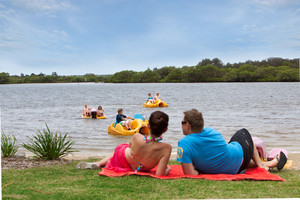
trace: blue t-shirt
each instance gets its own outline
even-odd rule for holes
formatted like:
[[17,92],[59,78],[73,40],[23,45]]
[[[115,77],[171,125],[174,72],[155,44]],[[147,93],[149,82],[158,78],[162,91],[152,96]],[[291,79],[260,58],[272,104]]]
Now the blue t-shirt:
[[236,174],[241,166],[243,159],[243,150],[241,146],[238,142],[232,142],[229,144],[226,143],[222,135],[217,131],[211,128],[207,127],[200,133],[195,133],[188,135],[183,138],[178,142],[177,159],[178,162],[187,163],[192,163],[197,170],[201,173],[216,174],[224,173],[225,174]]
[[119,123],[122,121],[122,118],[126,118],[126,116],[124,115],[117,114],[116,118],[116,122]]

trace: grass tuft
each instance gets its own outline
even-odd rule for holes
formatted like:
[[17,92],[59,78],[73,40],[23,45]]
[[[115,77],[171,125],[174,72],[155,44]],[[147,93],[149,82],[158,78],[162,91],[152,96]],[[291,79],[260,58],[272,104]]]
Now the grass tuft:
[[18,148],[16,144],[16,138],[13,136],[7,136],[2,130],[1,139],[1,157],[10,157],[14,155],[17,151]]
[[33,139],[28,138],[32,141],[31,142],[27,144],[23,143],[22,146],[29,151],[35,154],[36,156],[37,157],[48,160],[59,159],[57,158],[63,157],[71,153],[76,151],[72,149],[72,145],[76,142],[71,140],[67,140],[67,133],[63,135],[62,134],[54,133],[51,132],[47,124],[45,124],[47,129],[43,129],[43,131],[38,130],[37,136],[33,136]]

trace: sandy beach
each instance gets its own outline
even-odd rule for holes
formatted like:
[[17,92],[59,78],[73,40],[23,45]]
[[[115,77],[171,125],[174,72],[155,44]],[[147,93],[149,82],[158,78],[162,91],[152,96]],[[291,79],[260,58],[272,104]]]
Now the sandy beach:
[[[74,153],[74,155],[69,155],[65,157],[65,159],[77,161],[79,160],[96,159],[101,159],[106,156],[105,155],[101,156],[95,155],[91,155],[89,156],[78,153]],[[288,154],[288,160],[292,160],[293,161],[293,165],[292,169],[299,170],[300,170],[300,153],[292,153]],[[172,152],[170,160],[176,160],[176,152]]]

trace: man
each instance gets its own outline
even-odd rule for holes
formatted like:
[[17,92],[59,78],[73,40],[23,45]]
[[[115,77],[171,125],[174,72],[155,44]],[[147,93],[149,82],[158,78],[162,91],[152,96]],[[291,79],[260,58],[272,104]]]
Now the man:
[[154,98],[155,102],[157,100],[162,100],[160,96],[159,97],[159,92],[156,92],[156,96]]
[[184,112],[184,117],[182,123],[182,130],[185,137],[178,142],[177,159],[181,163],[184,174],[189,175],[198,175],[199,173],[218,174],[235,174],[244,172],[246,168],[255,167],[259,167],[267,169],[267,170],[276,166],[280,170],[282,169],[287,160],[286,156],[281,152],[277,159],[267,162],[262,162],[255,147],[250,134],[246,129],[241,129],[235,133],[228,144],[225,141],[222,135],[214,129],[208,127],[204,128],[204,122],[201,111],[200,113],[195,109]]
[[85,104],[83,110],[82,109],[82,114],[83,116],[87,116],[87,117],[91,116],[91,109],[93,108],[87,107],[87,104]]

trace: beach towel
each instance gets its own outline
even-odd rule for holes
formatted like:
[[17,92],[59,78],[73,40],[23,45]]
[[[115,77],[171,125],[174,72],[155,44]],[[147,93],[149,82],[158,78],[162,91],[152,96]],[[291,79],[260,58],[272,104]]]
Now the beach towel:
[[167,176],[156,176],[155,173],[156,172],[156,168],[153,169],[149,172],[136,172],[132,171],[123,173],[115,172],[106,168],[102,168],[102,171],[98,174],[102,176],[113,177],[119,177],[133,175],[148,176],[159,179],[171,179],[190,178],[197,179],[218,180],[235,181],[239,180],[243,180],[270,181],[286,181],[280,177],[280,176],[269,173],[268,171],[262,168],[253,168],[247,169],[245,173],[243,174],[237,174],[233,175],[225,174],[201,174],[196,176],[192,175],[184,175],[183,171],[182,170],[181,165],[170,165],[171,169],[169,175]]

